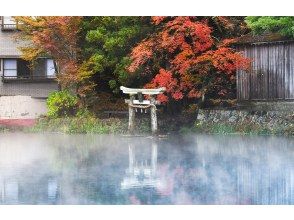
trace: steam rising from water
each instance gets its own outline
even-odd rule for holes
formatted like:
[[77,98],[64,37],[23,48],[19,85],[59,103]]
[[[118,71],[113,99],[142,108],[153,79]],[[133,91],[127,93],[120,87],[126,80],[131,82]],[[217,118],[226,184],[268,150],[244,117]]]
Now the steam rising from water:
[[5,133],[0,135],[0,204],[7,204],[294,204],[294,139],[273,137],[254,137],[199,135],[183,137],[172,137],[162,140],[144,137],[127,138],[118,136],[97,135],[29,134]]

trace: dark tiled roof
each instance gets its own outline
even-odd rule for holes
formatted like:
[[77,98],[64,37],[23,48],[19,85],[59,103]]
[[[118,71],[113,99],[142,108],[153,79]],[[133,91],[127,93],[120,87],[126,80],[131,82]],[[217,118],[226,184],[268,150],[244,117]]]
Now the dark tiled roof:
[[277,33],[273,33],[275,34],[268,34],[258,35],[248,34],[238,38],[236,43],[234,44],[252,44],[269,43],[281,42],[290,41],[294,41],[294,39],[293,39],[286,37],[283,36]]
[[15,38],[18,32],[16,31],[1,31],[0,29],[0,58],[19,57],[21,56],[21,52],[18,48],[25,45],[25,42],[18,41],[17,42]]

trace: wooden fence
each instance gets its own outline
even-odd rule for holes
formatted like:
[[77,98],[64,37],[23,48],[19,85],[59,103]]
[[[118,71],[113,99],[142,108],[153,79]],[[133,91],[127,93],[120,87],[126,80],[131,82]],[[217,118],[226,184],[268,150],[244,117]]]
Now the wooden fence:
[[243,51],[245,56],[253,60],[250,70],[246,72],[244,71],[237,71],[237,97],[239,101],[254,100],[263,101],[286,100],[294,100],[294,42],[279,42],[275,43],[251,44],[237,46],[238,51]]

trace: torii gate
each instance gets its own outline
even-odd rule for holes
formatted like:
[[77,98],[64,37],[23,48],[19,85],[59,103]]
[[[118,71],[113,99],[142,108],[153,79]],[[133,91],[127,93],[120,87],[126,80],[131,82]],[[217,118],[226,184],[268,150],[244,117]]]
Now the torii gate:
[[[130,133],[133,133],[134,129],[135,121],[135,110],[136,108],[145,109],[150,108],[151,122],[151,129],[153,134],[157,133],[157,120],[156,109],[156,105],[160,104],[160,102],[156,101],[155,96],[159,94],[161,94],[167,89],[163,87],[155,89],[141,89],[129,88],[122,86],[120,88],[124,94],[129,94],[130,98],[130,99],[125,100],[129,107],[129,120],[128,129]],[[143,94],[144,95],[149,95],[150,98],[148,100],[144,100]],[[138,99],[134,99],[137,95]]]

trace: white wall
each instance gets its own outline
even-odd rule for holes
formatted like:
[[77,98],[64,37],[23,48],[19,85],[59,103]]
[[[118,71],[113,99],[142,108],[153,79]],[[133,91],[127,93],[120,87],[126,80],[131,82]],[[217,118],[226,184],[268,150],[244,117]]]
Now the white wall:
[[32,119],[36,118],[41,115],[43,115],[47,113],[46,100],[44,99],[40,99],[32,98],[29,96],[0,96],[0,119]]

